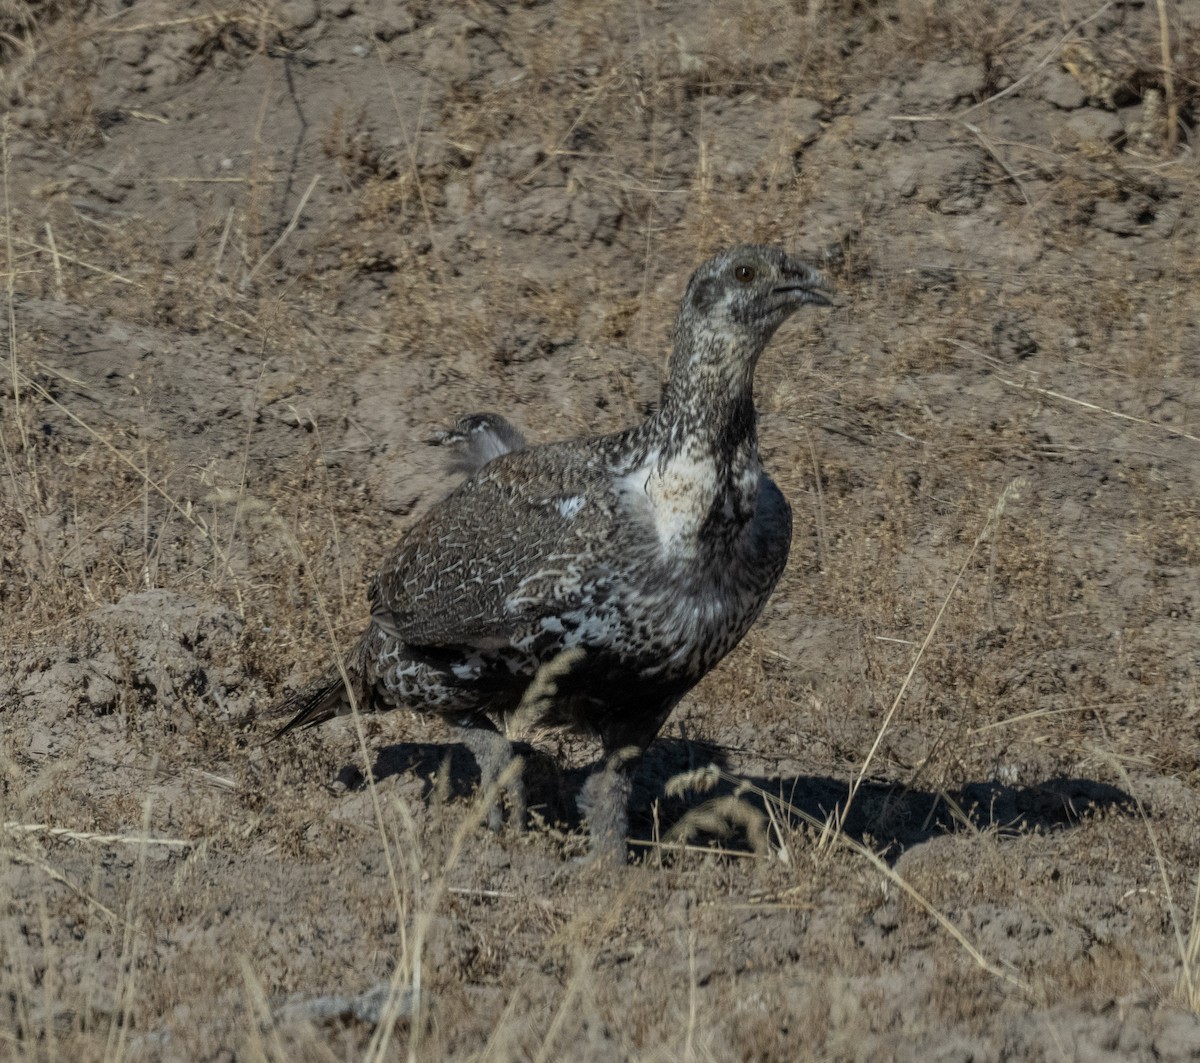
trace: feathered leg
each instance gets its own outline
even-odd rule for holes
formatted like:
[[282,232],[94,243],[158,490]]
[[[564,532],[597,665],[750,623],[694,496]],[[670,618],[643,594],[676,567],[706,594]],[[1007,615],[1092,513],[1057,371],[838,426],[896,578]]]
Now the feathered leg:
[[604,755],[584,784],[577,800],[577,806],[590,833],[590,857],[594,860],[605,860],[623,865],[627,861],[628,810],[634,774],[646,749],[657,735],[663,723],[682,694],[676,693],[660,701],[641,705],[624,720],[614,721],[609,730],[601,735]]
[[[505,786],[510,824],[517,830],[523,830],[526,806],[525,793],[519,758],[515,758],[509,739],[488,722],[477,725],[460,727],[462,740],[474,757],[480,769],[480,793],[484,794],[498,783],[515,759],[519,765]],[[488,827],[498,833],[503,823],[503,814],[499,792],[488,811]]]
[[595,768],[584,783],[577,800],[577,805],[589,832],[591,858],[624,865],[627,858],[628,807],[632,789],[632,778],[643,752],[639,746],[628,746],[607,754]]

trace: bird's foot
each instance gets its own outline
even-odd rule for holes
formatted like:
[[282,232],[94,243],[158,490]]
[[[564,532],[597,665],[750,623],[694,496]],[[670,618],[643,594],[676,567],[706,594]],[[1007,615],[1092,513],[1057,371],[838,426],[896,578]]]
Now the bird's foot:
[[524,782],[522,777],[523,759],[513,756],[504,772],[487,787],[481,781],[480,798],[485,800],[490,789],[493,795],[489,803],[486,820],[488,828],[494,833],[499,833],[507,820],[508,827],[517,833],[524,830],[526,814],[526,802]]

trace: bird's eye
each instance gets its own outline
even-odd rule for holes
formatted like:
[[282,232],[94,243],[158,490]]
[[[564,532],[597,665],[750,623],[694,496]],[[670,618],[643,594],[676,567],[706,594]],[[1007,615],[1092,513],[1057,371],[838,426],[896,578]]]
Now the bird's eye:
[[736,280],[743,284],[748,284],[754,280],[756,274],[754,268],[748,265],[743,264],[736,267],[734,272]]

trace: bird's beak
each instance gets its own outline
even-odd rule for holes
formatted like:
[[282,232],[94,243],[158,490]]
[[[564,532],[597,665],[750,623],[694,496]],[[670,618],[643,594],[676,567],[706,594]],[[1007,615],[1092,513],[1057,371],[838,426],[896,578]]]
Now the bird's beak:
[[824,293],[832,293],[834,289],[831,279],[822,271],[802,261],[790,259],[784,269],[782,282],[773,288],[773,294],[783,296],[788,303],[798,306],[808,304],[826,306],[833,305],[831,299]]

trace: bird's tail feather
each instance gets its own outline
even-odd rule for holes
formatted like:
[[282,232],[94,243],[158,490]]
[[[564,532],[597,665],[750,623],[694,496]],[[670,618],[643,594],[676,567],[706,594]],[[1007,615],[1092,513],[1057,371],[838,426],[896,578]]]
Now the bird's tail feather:
[[345,678],[350,681],[360,711],[371,711],[365,701],[362,681],[361,653],[356,649],[345,660],[345,674],[336,666],[330,668],[281,703],[271,715],[281,717],[290,715],[289,721],[272,736],[273,741],[294,730],[316,726],[336,716],[351,712],[351,701]]
[[281,716],[291,713],[290,720],[271,737],[275,740],[294,730],[315,726],[347,711],[349,703],[343,679],[339,671],[331,669],[285,700],[274,714]]

